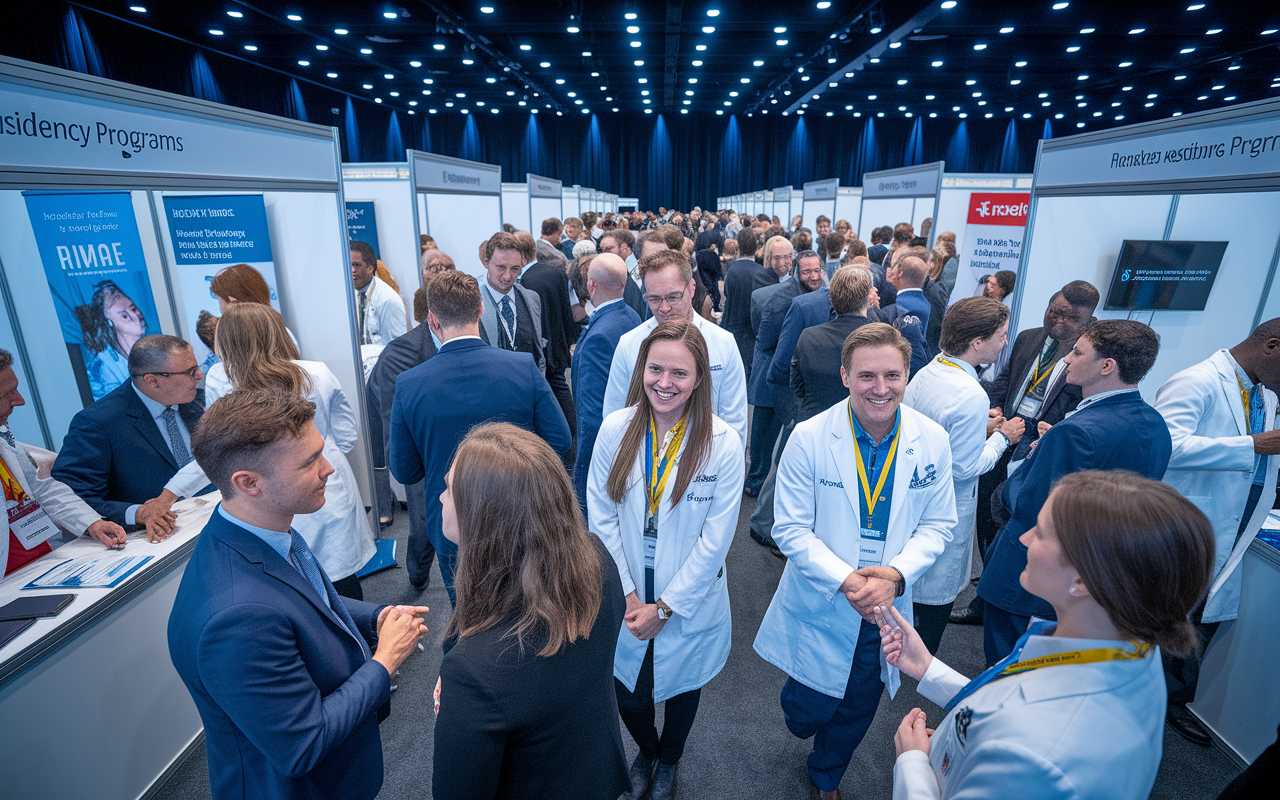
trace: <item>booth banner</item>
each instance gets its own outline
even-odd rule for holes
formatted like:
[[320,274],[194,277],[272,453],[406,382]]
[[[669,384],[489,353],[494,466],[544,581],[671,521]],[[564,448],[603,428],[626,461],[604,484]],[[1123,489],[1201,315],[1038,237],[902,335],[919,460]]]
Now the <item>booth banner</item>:
[[85,406],[121,385],[128,377],[127,357],[134,343],[142,336],[161,332],[130,193],[123,192],[52,193],[24,192],[25,201],[60,326]]
[[361,241],[370,245],[378,259],[381,259],[378,241],[375,207],[375,201],[346,201],[345,205],[347,221],[348,237],[351,241]]
[[1024,193],[975,193],[970,198],[963,253],[959,255],[959,270],[949,304],[966,297],[981,295],[986,276],[1002,270],[1017,272],[1028,214],[1030,194]]
[[188,340],[202,369],[206,370],[218,361],[211,348],[212,338],[200,333],[209,327],[200,325],[202,316],[215,316],[219,313],[218,302],[210,287],[213,277],[226,266],[243,263],[255,268],[265,280],[270,290],[272,306],[279,310],[276,275],[262,195],[164,196],[165,213],[175,260],[175,271],[181,295]]

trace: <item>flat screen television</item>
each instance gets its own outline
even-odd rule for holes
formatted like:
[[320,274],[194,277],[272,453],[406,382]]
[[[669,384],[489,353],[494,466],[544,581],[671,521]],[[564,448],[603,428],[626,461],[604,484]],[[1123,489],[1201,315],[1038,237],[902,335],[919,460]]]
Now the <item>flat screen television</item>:
[[1228,244],[1224,241],[1189,241],[1125,240],[1122,245],[1104,308],[1108,310],[1204,310]]

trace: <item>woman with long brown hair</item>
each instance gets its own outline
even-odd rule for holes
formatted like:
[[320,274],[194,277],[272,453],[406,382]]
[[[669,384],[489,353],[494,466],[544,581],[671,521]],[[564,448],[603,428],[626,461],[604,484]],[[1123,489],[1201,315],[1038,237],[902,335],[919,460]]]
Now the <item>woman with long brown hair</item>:
[[614,645],[626,606],[618,573],[602,543],[588,532],[567,474],[558,457],[539,436],[507,423],[489,423],[474,428],[458,446],[441,495],[442,533],[459,547],[454,587],[458,601],[446,632],[434,742],[433,796],[438,800],[518,797],[613,800],[628,787],[612,679]]
[[[242,263],[228,266],[214,275],[210,282],[210,292],[218,302],[219,314],[224,314],[228,308],[237,303],[251,303],[271,307],[272,291],[262,274],[252,266]],[[206,362],[203,367],[205,374],[205,407],[210,406],[216,399],[232,390],[225,366],[218,359],[212,363]],[[199,325],[206,324],[213,329],[212,339],[216,339],[216,327],[219,319],[202,312]],[[296,351],[299,345],[293,334],[285,328],[287,335]],[[210,349],[216,350],[211,358],[217,359],[216,347],[211,344]]]
[[877,608],[887,662],[920,681],[918,692],[947,709],[932,735],[923,711],[915,708],[902,722],[896,734],[895,798],[1007,797],[1045,799],[1097,797],[1136,798],[1150,795],[1161,759],[1166,702],[1161,650],[1183,655],[1195,650],[1198,637],[1187,616],[1206,593],[1214,564],[1214,530],[1202,512],[1170,486],[1128,471],[1081,471],[1060,479],[1041,509],[1036,524],[1019,539],[1027,551],[1027,565],[1019,580],[1023,588],[1052,604],[1057,621],[1034,620],[1009,656],[972,681],[931,656],[913,627],[892,607],[888,618]]
[[[694,324],[680,320],[660,324],[643,340],[629,388],[627,406],[605,417],[596,440],[587,485],[589,527],[603,540],[619,570],[627,605],[625,624],[619,635],[614,665],[619,712],[640,751],[631,768],[632,797],[640,798],[651,786],[654,800],[672,797],[677,764],[697,711],[701,688],[723,668],[730,648],[731,622],[724,564],[736,527],[745,475],[743,444],[734,428],[713,414],[707,342]],[[655,703],[665,702],[662,737],[655,729]]]

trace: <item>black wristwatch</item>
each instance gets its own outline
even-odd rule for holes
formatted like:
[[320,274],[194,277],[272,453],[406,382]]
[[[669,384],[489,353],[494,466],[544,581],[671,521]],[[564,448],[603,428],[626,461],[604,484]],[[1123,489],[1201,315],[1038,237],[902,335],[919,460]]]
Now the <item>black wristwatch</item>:
[[895,597],[902,597],[905,592],[905,578],[899,569],[890,565],[888,568],[893,570],[899,576],[895,582]]

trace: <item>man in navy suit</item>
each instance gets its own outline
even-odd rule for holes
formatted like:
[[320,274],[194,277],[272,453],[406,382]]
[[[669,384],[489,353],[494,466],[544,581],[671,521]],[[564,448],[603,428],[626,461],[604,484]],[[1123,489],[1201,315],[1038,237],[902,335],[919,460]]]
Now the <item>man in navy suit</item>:
[[[442,537],[440,496],[455,449],[471,428],[483,422],[500,421],[511,423],[541,435],[558,454],[568,451],[572,442],[571,431],[547,381],[530,354],[487,346],[478,333],[483,300],[476,279],[460,271],[447,271],[438,275],[428,287],[428,326],[442,344],[433,359],[401,374],[396,381],[391,420],[389,465],[393,476],[406,486],[425,480],[426,533],[439,556],[438,562],[446,590],[454,602],[453,576],[458,547]],[[427,575],[419,572],[419,565],[408,563],[410,581],[416,587],[425,586]]]
[[51,475],[69,487],[103,517],[127,528],[146,526],[149,542],[171,535],[176,518],[168,508],[177,495],[165,492],[165,486],[180,468],[191,461],[190,437],[203,411],[203,400],[198,385],[203,376],[188,342],[172,335],[152,335],[137,340],[128,357],[131,379],[74,416]]
[[334,471],[323,455],[324,442],[313,422],[315,405],[294,393],[234,391],[213,403],[191,441],[196,460],[224,497],[197,540],[179,587],[168,624],[170,658],[194,700],[204,725],[212,796],[218,800],[253,797],[279,800],[326,798],[349,800],[375,797],[382,785],[383,767],[378,722],[388,714],[392,678],[427,630],[418,616],[426,607],[380,606],[339,596],[302,537],[290,528],[295,515],[313,513],[324,505],[326,478]]
[[1010,653],[1033,616],[1054,619],[1053,606],[1023,589],[1019,579],[1027,564],[1027,548],[1018,539],[1032,527],[1055,482],[1064,475],[1085,470],[1127,469],[1154,480],[1162,479],[1172,453],[1171,435],[1160,414],[1143,400],[1136,387],[1157,359],[1160,338],[1149,326],[1132,320],[1102,320],[1085,329],[1066,358],[1067,382],[1080,387],[1083,398],[1076,410],[1042,436],[1028,458],[1013,473],[1002,489],[1002,502],[1010,517],[991,547],[977,593],[984,602],[984,645],[987,662],[992,665]]
[[619,339],[642,322],[640,318],[623,300],[625,285],[629,280],[625,262],[614,254],[602,254],[592,260],[587,272],[587,287],[595,310],[574,351],[572,363],[572,373],[578,430],[576,459],[573,476],[574,489],[580,503],[585,507],[585,490],[594,443],[603,419],[603,406],[610,368]]
[[829,291],[830,302],[837,315],[835,319],[801,331],[791,364],[791,386],[798,404],[795,421],[805,421],[848,397],[848,388],[844,385],[840,372],[844,342],[853,331],[871,322],[867,315],[868,299],[873,286],[873,276],[867,267],[850,265],[836,270],[830,282]]

